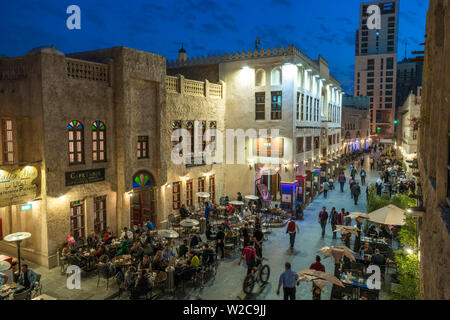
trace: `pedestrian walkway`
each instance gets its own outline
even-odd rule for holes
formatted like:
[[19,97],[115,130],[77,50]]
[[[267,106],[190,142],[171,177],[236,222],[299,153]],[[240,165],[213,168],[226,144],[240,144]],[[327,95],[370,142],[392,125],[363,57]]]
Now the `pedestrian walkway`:
[[[370,172],[369,158],[366,154],[364,164],[367,175],[366,186],[361,186],[361,195],[356,206],[351,198],[348,182],[349,174],[348,167],[345,172],[347,180],[343,194],[339,189],[338,183],[335,183],[335,190],[329,190],[327,200],[321,195],[312,202],[304,211],[304,221],[296,221],[300,228],[300,232],[297,236],[293,253],[289,249],[289,236],[284,228],[274,229],[263,246],[263,255],[269,260],[265,263],[270,265],[271,273],[269,283],[259,294],[255,294],[247,298],[254,299],[282,299],[282,294],[276,296],[276,291],[280,274],[284,271],[284,262],[290,262],[294,271],[298,271],[309,268],[310,264],[313,263],[318,250],[324,246],[335,245],[342,245],[340,238],[332,239],[331,225],[327,223],[325,238],[321,239],[321,228],[318,222],[318,214],[324,205],[329,213],[334,206],[338,212],[343,208],[347,211],[352,212],[356,211],[367,212],[366,205],[366,195],[365,190],[368,183],[375,183],[378,176],[377,172]],[[243,297],[242,290],[242,284],[246,274],[245,266],[237,266],[237,259],[221,262],[215,281],[196,294],[196,298],[207,299],[234,299],[238,296]],[[296,299],[301,300],[312,300],[311,282],[302,282],[297,289]],[[333,274],[334,270],[333,258],[321,259],[328,273]],[[327,284],[322,295],[322,299],[329,300],[332,284]],[[358,167],[358,175],[355,179],[360,182],[359,171]],[[255,293],[258,292],[259,285],[255,285]],[[353,226],[356,221],[352,221]]]

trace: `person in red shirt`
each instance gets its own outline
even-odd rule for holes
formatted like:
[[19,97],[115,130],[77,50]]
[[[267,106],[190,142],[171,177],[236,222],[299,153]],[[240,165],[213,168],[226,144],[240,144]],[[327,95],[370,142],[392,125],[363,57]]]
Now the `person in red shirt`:
[[248,268],[247,271],[247,275],[251,273],[252,269],[252,268],[256,267],[257,263],[257,260],[261,260],[260,259],[256,254],[256,249],[249,243],[251,242],[247,242],[244,249],[243,250],[242,255],[238,263],[239,266],[241,264],[243,259],[245,259]]
[[343,208],[342,208],[340,213],[339,211],[337,222],[338,225],[343,225],[344,221],[345,213],[345,209]]
[[320,256],[316,256],[316,262],[315,262],[310,265],[310,269],[316,270],[318,271],[325,272],[325,266],[320,262],[321,260]]
[[233,205],[230,203],[227,208],[228,214],[229,215],[231,215],[234,209]]
[[299,232],[299,228],[295,221],[294,217],[292,217],[287,226],[286,233],[288,233],[290,237],[290,249],[293,249],[295,241],[296,233],[298,230]]

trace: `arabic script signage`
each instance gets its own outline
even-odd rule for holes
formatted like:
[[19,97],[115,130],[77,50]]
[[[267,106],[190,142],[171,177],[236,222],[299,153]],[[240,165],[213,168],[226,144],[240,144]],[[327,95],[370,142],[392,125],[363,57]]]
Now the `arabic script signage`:
[[35,199],[37,190],[37,185],[32,183],[38,176],[38,170],[32,166],[27,166],[20,169],[9,171],[0,169],[0,207],[3,207],[18,204],[22,204]]

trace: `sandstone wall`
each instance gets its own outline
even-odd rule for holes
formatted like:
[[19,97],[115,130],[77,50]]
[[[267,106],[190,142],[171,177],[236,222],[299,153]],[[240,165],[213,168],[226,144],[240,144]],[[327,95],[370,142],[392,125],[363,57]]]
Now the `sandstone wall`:
[[424,299],[450,299],[450,214],[448,196],[448,180],[450,113],[450,54],[450,0],[431,0],[427,16],[425,53],[424,64],[421,118],[423,124],[419,130],[419,148],[418,155],[421,180],[426,211],[423,218],[420,234],[421,272],[423,283]]

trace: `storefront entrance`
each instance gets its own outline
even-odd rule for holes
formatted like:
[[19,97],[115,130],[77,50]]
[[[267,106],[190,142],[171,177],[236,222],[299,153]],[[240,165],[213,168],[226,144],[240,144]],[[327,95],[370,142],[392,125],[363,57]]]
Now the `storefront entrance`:
[[155,224],[156,222],[156,189],[154,185],[154,181],[153,177],[149,172],[145,171],[139,171],[133,178],[133,190],[130,201],[131,225],[140,225],[149,219]]

